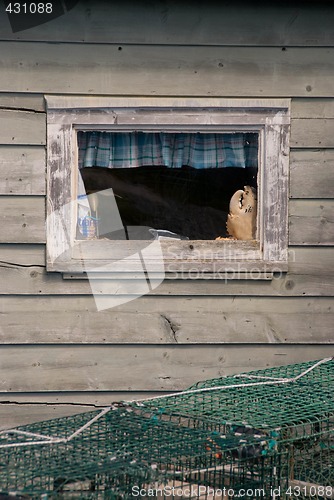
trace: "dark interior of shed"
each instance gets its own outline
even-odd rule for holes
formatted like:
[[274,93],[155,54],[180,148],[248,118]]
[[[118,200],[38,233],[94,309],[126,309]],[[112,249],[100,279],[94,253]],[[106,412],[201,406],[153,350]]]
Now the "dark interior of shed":
[[[144,226],[160,230],[165,230],[175,233],[185,239],[198,240],[212,240],[218,237],[226,237],[226,223],[230,199],[236,190],[241,189],[246,185],[257,187],[257,167],[239,168],[235,167],[199,169],[186,166],[179,168],[171,168],[160,166],[145,166],[133,168],[114,168],[92,167],[80,169],[87,194],[112,188],[114,193],[119,212],[124,226]],[[100,235],[100,237],[113,237],[110,235]]]

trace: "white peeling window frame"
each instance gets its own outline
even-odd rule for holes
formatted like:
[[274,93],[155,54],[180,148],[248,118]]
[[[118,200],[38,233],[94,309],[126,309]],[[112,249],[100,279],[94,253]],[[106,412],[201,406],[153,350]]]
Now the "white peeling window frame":
[[[211,276],[217,278],[235,277],[270,278],[276,272],[287,271],[288,247],[288,182],[289,160],[290,110],[291,101],[287,99],[246,99],[194,98],[120,98],[68,96],[46,96],[47,114],[47,270],[66,273],[84,273],[82,261],[75,243],[76,225],[76,203],[78,180],[78,160],[77,131],[82,130],[125,131],[137,130],[153,132],[164,131],[203,132],[255,132],[259,134],[258,202],[256,241],[223,240],[161,241],[166,276],[188,275]],[[131,254],[131,241],[95,240],[83,241],[85,259],[89,261],[91,268],[100,268],[111,259],[120,260],[124,249]],[[136,271],[138,264],[135,259],[127,259],[127,269],[122,262],[118,271]]]

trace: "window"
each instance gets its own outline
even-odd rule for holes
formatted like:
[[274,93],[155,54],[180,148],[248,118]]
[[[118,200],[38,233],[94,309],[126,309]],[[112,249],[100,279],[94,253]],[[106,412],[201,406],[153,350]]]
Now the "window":
[[[112,261],[123,271],[135,271],[139,262],[135,251],[140,241],[158,240],[161,254],[149,256],[153,264],[163,256],[165,273],[187,273],[193,270],[218,276],[227,272],[247,272],[253,269],[264,273],[286,270],[287,254],[288,148],[290,117],[290,100],[241,100],[212,99],[61,97],[48,95],[48,208],[47,231],[47,267],[49,271],[83,272],[83,258],[87,267],[99,270]],[[252,222],[251,229],[238,233],[230,223],[227,215],[233,203],[244,207],[247,200]],[[118,213],[118,231],[112,222],[114,210]]]
[[[119,234],[102,234],[99,230],[103,222],[100,211],[94,209],[94,218],[91,212],[87,215],[87,208],[84,204],[80,207],[80,199],[84,202],[86,193],[95,193],[112,187],[120,214],[126,239],[129,227],[146,227],[148,239],[155,233],[159,239],[173,238],[184,240],[211,240],[226,236],[227,215],[231,197],[239,189],[248,184],[255,193],[257,186],[258,158],[258,133],[149,132],[136,131],[130,132],[120,132],[78,131],[79,173],[79,194],[79,218],[80,224],[79,233],[87,238],[95,237],[112,239],[119,238]],[[244,230],[243,238],[252,239],[256,238],[254,222],[254,232]],[[245,213],[246,217],[253,217],[256,223],[256,205],[253,213]],[[108,217],[108,211],[106,207],[101,213]],[[95,196],[95,205],[99,199]],[[87,232],[87,227],[93,230]]]

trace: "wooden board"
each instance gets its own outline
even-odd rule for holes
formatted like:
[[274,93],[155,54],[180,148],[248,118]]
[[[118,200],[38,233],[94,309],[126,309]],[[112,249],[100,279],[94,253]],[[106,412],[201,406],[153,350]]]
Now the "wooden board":
[[333,218],[334,208],[334,200],[291,200],[289,203],[289,242],[293,245],[334,245],[334,222]]
[[4,93],[0,93],[0,109],[4,109],[8,110],[11,109],[25,111],[41,112],[45,112],[45,102],[43,94],[26,94]]
[[[324,247],[313,247],[301,246],[299,247],[290,247],[288,252],[289,254],[289,272],[293,274],[320,275],[325,276],[334,272],[333,265],[333,249]],[[45,244],[0,244],[0,260],[16,265],[35,266],[45,267]],[[182,279],[187,282],[187,276],[179,276],[167,275],[166,277],[173,282],[177,279]],[[123,273],[119,275],[114,279],[134,279],[134,276],[128,276]],[[227,281],[231,278],[228,274],[220,279],[215,280],[221,283]],[[191,274],[188,278],[192,281],[193,286],[202,279],[194,279]],[[209,282],[213,281],[210,275],[203,275],[202,280],[206,278]],[[75,274],[73,278],[78,278],[80,282],[84,276]],[[49,277],[59,274],[48,273]],[[236,278],[242,279],[241,272]],[[62,284],[66,286],[66,282]],[[77,292],[81,289],[77,288]]]
[[25,267],[36,266],[45,268],[45,245],[41,244],[0,244],[0,260],[2,264],[8,264],[20,267],[21,266]]
[[311,98],[295,98],[292,100],[291,113],[291,117],[294,119],[334,119],[334,99],[332,98],[325,99]]
[[2,228],[0,239],[1,243],[41,243],[45,242],[45,197],[21,196],[0,196],[0,224]]
[[6,42],[0,42],[0,49],[2,56],[2,71],[0,75],[0,87],[3,91],[12,92],[57,93],[64,94],[68,93],[98,95],[102,94],[147,96],[162,95],[194,96],[265,97],[333,97],[334,48],[291,48],[285,51],[271,47],[203,47],[181,46],[177,48],[170,46],[135,45],[123,46],[101,44],[97,47],[93,44],[62,44]]
[[19,426],[41,421],[69,416],[90,411],[93,409],[89,406],[59,405],[55,406],[43,404],[32,405],[0,404],[0,430],[9,429]]
[[115,391],[93,392],[86,391],[84,392],[54,392],[21,393],[7,393],[0,392],[0,411],[2,406],[16,404],[24,409],[24,405],[44,405],[61,406],[63,405],[77,407],[80,412],[80,406],[84,407],[88,410],[93,410],[98,407],[104,407],[109,406],[111,402],[126,400],[134,400],[151,397],[167,393],[169,391],[144,391],[146,392],[131,391],[123,392]]
[[46,190],[46,164],[45,151],[44,147],[32,146],[0,146],[0,195],[44,195]]
[[289,274],[299,275],[307,274],[315,276],[319,276],[326,277],[324,276],[334,275],[334,250],[330,247],[299,247],[289,247]]
[[320,149],[316,150],[292,150],[290,153],[290,196],[293,198],[333,198],[334,186],[334,149]]
[[[6,227],[6,231],[2,232],[0,236],[0,243],[40,243],[45,242],[45,197],[40,197],[2,196],[0,199],[0,220],[2,227]],[[316,244],[325,245],[332,244],[334,240],[332,215],[333,211],[333,200],[290,200],[289,205],[290,243],[295,245],[302,244]]]
[[0,143],[3,145],[44,145],[46,142],[46,115],[43,113],[38,113],[34,111],[21,111],[9,109],[0,109]]
[[93,391],[162,390],[172,391],[184,389],[197,381],[257,369],[328,357],[333,353],[333,346],[250,346],[135,346],[34,346],[0,347],[0,370],[1,392]]
[[[324,266],[322,275],[308,274],[309,270],[305,268],[304,274],[287,273],[270,281],[244,280],[232,280],[206,279],[198,279],[194,280],[181,278],[171,282],[167,280],[160,285],[152,294],[171,295],[225,295],[296,296],[334,296],[334,279],[333,274],[325,273],[325,269],[330,270]],[[57,273],[46,274],[44,270],[38,267],[24,267],[0,264],[1,294],[36,295],[84,295],[91,294],[91,289],[87,280],[68,280],[64,282],[61,275]],[[118,280],[114,284],[114,290],[117,294],[121,284]],[[318,253],[317,259],[321,258]]]
[[[300,248],[292,247],[290,251],[289,274],[275,275],[272,280],[240,279],[213,279],[209,274],[200,279],[189,279],[189,274],[181,275],[176,279],[167,279],[150,293],[154,295],[175,296],[181,295],[220,296],[234,295],[285,296],[334,296],[333,253],[332,248]],[[45,247],[41,245],[0,245],[0,295],[91,295],[91,289],[87,279],[63,280],[62,275],[58,273],[45,273]],[[121,274],[117,279],[109,282],[110,290],[118,294],[122,294],[122,282],[124,278]],[[134,290],[138,280],[133,280]],[[126,280],[131,280],[127,275]]]
[[97,313],[94,301],[89,297],[16,297],[2,298],[0,304],[1,327],[1,344],[62,344],[66,343],[139,344],[258,343],[319,343],[334,343],[333,328],[334,317],[333,300],[329,298],[251,298],[195,297],[191,298],[147,296]]
[[291,131],[290,146],[296,148],[334,148],[334,119],[328,118],[311,119],[307,118],[308,119],[295,119],[291,121]]
[[252,45],[303,46],[329,46],[334,44],[334,39],[332,27],[334,23],[334,15],[330,5],[319,2],[315,6],[308,2],[293,2],[283,3],[279,2],[263,3],[255,7],[244,2],[219,2],[208,1],[204,4],[198,1],[186,2],[165,1],[161,3],[124,1],[116,3],[91,0],[79,3],[65,15],[39,26],[13,33],[2,4],[0,10],[0,31],[2,40],[38,40],[57,41],[162,44]]

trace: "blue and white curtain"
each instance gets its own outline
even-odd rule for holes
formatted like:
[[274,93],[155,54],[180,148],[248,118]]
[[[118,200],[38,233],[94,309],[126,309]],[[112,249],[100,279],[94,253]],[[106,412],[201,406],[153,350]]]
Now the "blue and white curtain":
[[258,167],[258,137],[256,133],[178,133],[112,132],[83,132],[78,132],[79,168],[97,166],[109,168],[115,168],[149,166],[164,166],[172,168],[179,168],[184,165],[199,169],[208,168],[237,167]]

